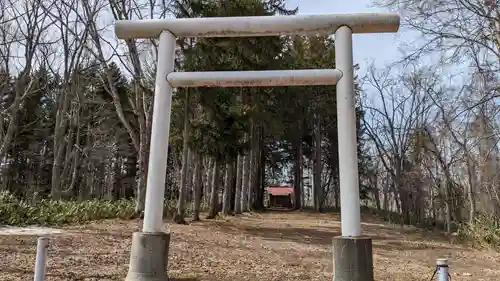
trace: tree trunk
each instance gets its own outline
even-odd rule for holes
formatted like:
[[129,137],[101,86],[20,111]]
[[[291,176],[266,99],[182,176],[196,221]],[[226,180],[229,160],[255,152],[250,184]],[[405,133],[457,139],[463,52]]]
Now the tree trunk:
[[264,208],[263,203],[263,191],[262,187],[263,183],[262,179],[263,177],[263,168],[262,170],[264,164],[263,157],[265,157],[262,152],[263,144],[263,127],[260,125],[256,125],[254,129],[252,137],[252,148],[253,152],[252,159],[251,188],[250,186],[251,194],[251,206],[253,210],[261,210]]
[[375,202],[378,213],[380,214],[381,210],[382,210],[381,206],[380,193],[379,176],[379,175],[375,173],[372,177],[373,178],[372,182],[373,186],[373,198]]
[[467,195],[469,203],[469,223],[473,223],[475,218],[476,208],[476,201],[474,193],[476,188],[476,173],[474,164],[470,156],[468,154],[467,157],[467,162],[468,182]]
[[249,178],[248,182],[247,205],[249,210],[253,210],[254,192],[254,187],[256,179],[257,163],[256,158],[257,160],[258,144],[256,141],[256,135],[255,124],[252,124],[251,134],[250,138],[251,142],[251,149],[249,153],[249,161],[248,159],[249,165],[248,170]]
[[224,188],[223,199],[222,214],[225,215],[229,215],[231,210],[232,187],[232,181],[233,175],[234,165],[232,157],[228,156],[227,159],[226,166],[226,170]]
[[250,158],[247,151],[247,154],[243,156],[242,171],[242,189],[241,204],[242,210],[243,212],[247,212],[249,210],[248,206],[248,202],[249,184],[249,178],[250,172],[249,174],[250,162]]
[[174,222],[181,224],[185,224],[184,215],[184,208],[187,190],[187,183],[189,167],[189,149],[188,145],[189,131],[189,93],[190,92],[186,91],[185,103],[184,112],[184,121],[183,144],[181,178],[179,194],[178,202],[177,207],[177,211],[174,217]]
[[298,175],[299,187],[300,193],[299,191],[299,196],[301,199],[301,210],[305,205],[305,192],[303,176],[304,172],[304,164],[303,151],[302,142],[301,145],[299,147],[299,157],[298,162],[299,160],[299,171]]
[[[335,176],[336,179],[334,187],[334,204],[336,209],[339,209],[340,207],[340,189],[338,176]],[[338,172],[338,169],[336,169],[336,172]]]
[[257,184],[255,187],[255,196],[256,194],[255,203],[255,210],[264,210],[264,194],[265,172],[265,162],[266,156],[264,152],[264,137],[263,126],[260,126],[259,135],[259,145],[258,154],[259,158],[258,167]]
[[194,197],[194,184],[193,186],[194,180],[194,172],[196,164],[196,160],[193,151],[190,150],[188,162],[190,164],[188,167],[188,171],[190,171],[188,174],[186,181],[186,191],[185,202],[191,202],[191,204],[194,200],[193,195]]
[[449,196],[448,187],[448,183],[446,179],[442,179],[441,186],[445,199],[445,215],[446,233],[449,234],[451,233],[451,212]]
[[211,187],[211,191],[210,206],[209,213],[206,218],[208,219],[212,219],[216,218],[218,210],[218,197],[219,189],[218,191],[219,181],[219,176],[221,166],[223,161],[221,161],[221,157],[217,157],[217,158],[214,162],[211,183],[212,181]]
[[243,187],[242,186],[242,179],[244,156],[238,154],[237,159],[237,165],[236,182],[235,203],[235,214],[241,214],[242,212],[242,200],[241,200],[243,192],[242,191]]
[[388,176],[386,176],[382,179],[384,179],[383,186],[383,207],[384,215],[386,220],[390,220],[389,214],[390,212],[390,197],[389,199],[390,193],[389,180]]
[[201,193],[202,179],[202,168],[203,164],[202,162],[202,158],[197,152],[194,156],[195,165],[194,174],[193,192],[194,196],[193,207],[193,218],[192,216],[193,221],[197,221],[200,220],[199,216],[200,210],[202,191]]
[[302,154],[302,150],[301,148],[302,144],[300,139],[297,139],[294,144],[294,190],[295,202],[294,207],[297,211],[298,210],[302,208],[302,175],[301,177],[302,169],[302,160],[301,162]]
[[54,135],[54,149],[53,147],[54,154],[54,158],[53,162],[51,184],[52,182],[51,195],[51,199],[57,200],[61,198],[62,187],[61,184],[62,180],[61,179],[63,164],[64,157],[66,148],[64,140],[64,133],[67,127],[67,114],[69,109],[70,89],[64,88],[62,93],[58,99],[59,103],[56,115]]
[[215,162],[214,160],[209,158],[207,161],[207,163],[204,175],[205,178],[203,187],[204,195],[204,203],[207,207],[208,206],[210,205],[212,185],[212,180],[213,170],[214,172],[213,166],[215,166]]
[[314,179],[313,183],[314,189],[314,208],[316,212],[321,212],[322,208],[323,196],[321,178],[321,167],[322,169],[321,160],[321,132],[319,115],[318,114],[316,123],[315,134],[315,142],[314,151],[315,155],[314,164],[314,176],[313,174]]

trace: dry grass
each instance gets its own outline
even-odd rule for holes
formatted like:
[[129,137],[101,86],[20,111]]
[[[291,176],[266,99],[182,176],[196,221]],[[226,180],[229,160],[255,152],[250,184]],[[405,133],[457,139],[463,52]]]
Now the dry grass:
[[[290,212],[279,213],[247,214],[222,220],[197,222],[186,225],[170,225],[172,236],[169,268],[170,276],[186,281],[203,280],[211,281],[296,280],[332,280],[332,268],[331,238],[339,234],[340,225],[337,215]],[[362,230],[374,239],[374,264],[377,281],[425,281],[430,279],[436,258],[446,256],[450,258],[453,281],[468,280],[500,280],[500,255],[492,252],[477,251],[457,245],[452,245],[438,235],[427,235],[414,229],[388,226],[373,218],[366,218]],[[52,239],[46,280],[123,280],[127,270],[131,233],[140,229],[140,221],[119,221],[113,220],[66,228],[67,233],[56,236]],[[29,236],[0,236],[0,280],[32,280],[36,238]]]

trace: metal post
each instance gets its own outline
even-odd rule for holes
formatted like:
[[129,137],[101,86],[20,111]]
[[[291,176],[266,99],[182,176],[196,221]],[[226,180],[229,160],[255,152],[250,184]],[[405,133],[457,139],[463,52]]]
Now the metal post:
[[337,84],[337,116],[339,155],[339,170],[341,213],[341,232],[344,237],[352,236],[353,237],[360,236],[360,204],[359,193],[358,170],[357,144],[356,129],[356,118],[354,98],[354,84],[353,65],[352,42],[352,30],[347,26],[342,26],[335,31],[335,45],[336,69],[342,71],[342,77]]
[[35,261],[35,264],[34,281],[44,281],[45,277],[46,265],[49,238],[47,237],[39,237],[37,240],[36,263]]
[[172,99],[172,88],[165,77],[174,70],[175,50],[176,39],[173,34],[168,31],[163,31],[160,36],[159,43],[157,70],[155,84],[155,94],[152,120],[152,124],[149,163],[145,204],[143,232],[148,232],[155,233],[163,231],[163,209],[168,147]]
[[448,260],[443,258],[439,259],[438,258],[436,262],[438,274],[438,281],[449,281],[449,273]]

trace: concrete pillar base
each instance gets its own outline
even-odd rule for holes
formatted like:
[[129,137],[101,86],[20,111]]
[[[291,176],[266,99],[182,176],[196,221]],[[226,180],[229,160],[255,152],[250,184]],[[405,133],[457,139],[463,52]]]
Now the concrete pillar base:
[[373,268],[372,239],[366,237],[335,237],[333,240],[334,264],[334,277],[333,281],[374,281]]
[[167,268],[170,236],[170,234],[164,233],[151,233],[137,232],[133,234],[130,258],[129,269],[125,281],[168,281]]

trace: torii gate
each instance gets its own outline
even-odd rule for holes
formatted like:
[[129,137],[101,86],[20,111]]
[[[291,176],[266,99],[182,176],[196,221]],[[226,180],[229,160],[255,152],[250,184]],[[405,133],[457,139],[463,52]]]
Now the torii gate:
[[[238,17],[187,18],[175,19],[121,20],[116,22],[115,33],[119,39],[140,39],[159,37],[159,43],[149,162],[143,230],[133,234],[129,269],[126,281],[168,281],[166,269],[167,264],[170,235],[164,232],[162,219],[172,99],[172,90],[176,87],[232,87],[255,86],[337,85],[337,99],[341,217],[342,236],[334,238],[334,281],[373,281],[372,244],[370,238],[361,236],[360,225],[360,209],[354,85],[352,46],[352,33],[372,33],[397,32],[400,24],[400,16],[394,13],[336,14],[309,15]],[[328,35],[335,34],[336,69],[281,70],[259,71],[175,72],[174,67],[176,37],[240,37],[298,35]]]

